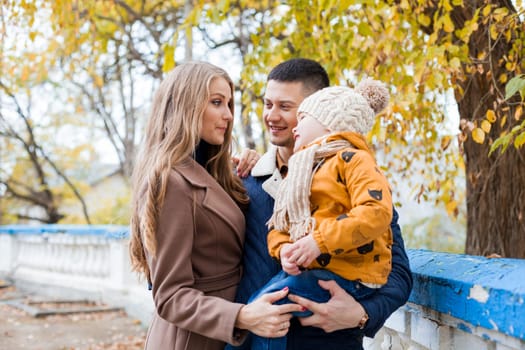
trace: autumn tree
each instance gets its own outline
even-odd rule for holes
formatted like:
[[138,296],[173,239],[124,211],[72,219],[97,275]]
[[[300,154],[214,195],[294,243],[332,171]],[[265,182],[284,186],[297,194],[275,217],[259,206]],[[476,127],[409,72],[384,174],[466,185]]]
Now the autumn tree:
[[[175,47],[180,45],[177,29],[183,18],[185,7],[180,1],[90,1],[55,0],[51,1],[37,1],[25,1],[22,5],[12,1],[12,11],[29,19],[32,34],[35,40],[44,37],[47,50],[54,53],[54,60],[47,63],[61,71],[60,78],[54,82],[67,88],[67,95],[76,106],[82,106],[82,118],[94,120],[92,125],[103,131],[108,142],[120,165],[121,170],[125,178],[130,176],[140,133],[141,122],[148,109],[151,96],[163,73],[173,67]],[[42,28],[35,22],[35,18],[46,21],[50,27]]]
[[[466,199],[468,216],[466,252],[472,254],[496,253],[510,257],[525,257],[525,236],[523,192],[525,177],[519,175],[525,168],[522,145],[525,138],[519,136],[523,121],[523,103],[516,97],[504,99],[505,83],[524,69],[523,29],[521,1],[516,2],[519,11],[508,1],[468,1],[456,0],[412,2],[406,1],[362,1],[356,4],[352,1],[316,1],[295,0],[278,5],[268,1],[258,26],[247,27],[250,44],[244,57],[241,87],[245,96],[261,96],[264,78],[270,68],[284,59],[302,56],[319,60],[328,69],[333,84],[353,85],[364,76],[372,76],[389,83],[392,88],[392,102],[370,135],[371,140],[388,152],[403,146],[407,153],[391,155],[395,158],[386,168],[387,172],[401,172],[411,177],[413,161],[425,161],[429,167],[419,171],[428,178],[420,186],[419,195],[424,197],[433,195],[436,201],[444,203],[452,216],[458,211],[458,194],[454,182],[459,170],[464,169],[467,181]],[[457,142],[444,128],[446,117],[439,99],[451,89],[454,93],[462,122]],[[489,155],[490,148],[496,149],[507,141],[515,144],[502,153],[498,149]],[[228,6],[229,1],[219,1],[218,6]],[[238,1],[242,5],[249,6],[250,1]],[[203,3],[200,8],[206,9],[209,4]],[[247,110],[255,110],[254,106],[248,105]]]
[[[415,172],[425,180],[416,184],[418,197],[429,198],[444,204],[451,215],[458,213],[461,194],[456,188],[457,173],[465,171],[468,226],[466,252],[473,254],[497,253],[509,257],[525,257],[523,178],[523,101],[518,94],[505,97],[505,85],[524,70],[523,3],[503,1],[431,0],[414,2],[403,0],[374,1],[294,0],[285,2],[240,0],[178,2],[174,1],[83,1],[61,0],[38,2],[50,11],[53,33],[60,38],[55,45],[60,60],[55,63],[64,68],[64,77],[82,91],[80,99],[85,110],[99,117],[119,156],[123,169],[128,169],[136,141],[137,124],[124,122],[126,116],[139,117],[129,111],[144,111],[133,84],[147,76],[153,87],[163,72],[172,68],[185,45],[188,53],[188,41],[182,43],[181,38],[197,31],[212,49],[230,48],[232,57],[240,58],[241,71],[242,113],[248,144],[264,144],[264,133],[260,139],[253,133],[262,111],[261,98],[269,69],[285,59],[302,56],[317,59],[328,69],[333,84],[354,85],[366,75],[388,82],[392,95],[390,106],[381,115],[369,137],[373,144],[391,155],[391,161],[383,167],[390,173],[400,173],[411,179]],[[461,120],[456,132],[447,130],[448,119],[441,99],[452,90]],[[25,15],[36,12],[35,1],[26,1]],[[226,60],[222,65],[229,69],[233,61]],[[413,165],[422,163],[428,165],[422,169]]]
[[[0,33],[2,38],[0,47],[0,195],[2,202],[1,221],[39,221],[45,223],[56,223],[66,215],[60,205],[70,199],[80,203],[81,215],[87,223],[91,223],[81,191],[82,184],[77,180],[72,180],[71,171],[75,168],[82,153],[90,154],[91,150],[88,145],[77,144],[65,145],[61,143],[59,135],[67,133],[62,124],[70,115],[67,110],[61,110],[58,114],[53,104],[48,102],[54,100],[53,95],[46,92],[57,88],[49,83],[48,75],[54,73],[49,67],[47,60],[49,56],[44,53],[39,54],[27,49],[27,43],[31,41],[33,34],[29,31],[25,31],[28,26],[27,18],[14,16],[2,7]],[[7,33],[10,26],[10,35]]]
[[153,90],[165,71],[171,69],[174,64],[174,49],[179,43],[176,33],[178,24],[182,21],[185,6],[177,1],[46,1],[51,10],[50,20],[54,25],[54,33],[64,39],[64,49],[60,54],[61,60],[60,65],[67,73],[68,79],[74,86],[70,93],[80,95],[80,102],[95,119],[97,124],[103,129],[117,156],[124,176],[130,176],[138,142],[140,123],[147,111]]
[[54,161],[40,138],[35,131],[35,121],[31,114],[31,103],[26,103],[27,108],[23,108],[22,104],[19,100],[0,80],[0,92],[3,105],[0,111],[0,141],[2,145],[3,152],[10,153],[2,156],[3,167],[0,171],[0,183],[3,187],[2,194],[3,200],[10,203],[9,207],[4,209],[2,216],[11,216],[24,221],[28,220],[51,224],[57,223],[64,217],[64,213],[59,209],[61,203],[69,190],[81,204],[82,212],[87,223],[91,223],[86,205],[78,187],[63,170],[59,162]]
[[[518,130],[523,128],[523,103],[516,95],[506,100],[505,85],[509,79],[525,70],[524,32],[525,26],[511,1],[467,1],[440,8],[436,2],[431,2],[421,10],[432,20],[425,28],[437,30],[440,42],[453,44],[460,42],[468,49],[468,60],[462,60],[459,72],[452,77],[455,81],[454,88],[462,121],[462,131],[467,180],[468,229],[467,233],[466,252],[476,254],[498,253],[504,256],[525,258],[525,178],[521,175],[525,169],[524,137],[516,138],[515,147],[506,148],[505,152],[496,151],[489,154],[490,148],[496,149],[498,139],[511,141],[506,135],[515,135]],[[444,26],[440,28],[435,22],[444,15],[452,24],[448,33]],[[472,23],[476,25],[470,36],[461,38],[461,29]]]
[[[232,64],[239,65],[244,76],[249,76],[256,73],[258,68],[267,67],[268,62],[259,62],[254,66],[246,61],[249,57],[259,35],[264,35],[268,21],[275,15],[280,6],[278,2],[266,1],[240,0],[242,1],[198,1],[183,24],[182,29],[193,28],[199,32],[203,40],[210,50],[222,50],[229,53],[224,56],[227,60],[226,69]],[[241,120],[239,124],[238,137],[244,140],[245,146],[252,149],[266,150],[265,130],[259,127],[263,124],[262,117],[262,107],[261,103],[264,80],[260,79],[250,79],[244,82],[250,85],[248,89],[241,81],[237,89],[241,91],[240,112]],[[260,132],[254,131],[259,128]],[[283,38],[277,36],[278,40]],[[232,51],[236,55],[231,55]]]

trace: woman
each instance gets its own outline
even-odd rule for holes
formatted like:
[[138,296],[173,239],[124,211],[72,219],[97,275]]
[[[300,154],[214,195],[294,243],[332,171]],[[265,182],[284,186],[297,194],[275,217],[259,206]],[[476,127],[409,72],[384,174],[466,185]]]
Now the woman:
[[241,344],[248,330],[265,337],[283,336],[288,331],[290,312],[302,309],[297,304],[271,305],[287,294],[287,290],[275,292],[247,305],[232,303],[241,273],[241,260],[245,226],[243,212],[249,201],[240,179],[233,174],[230,154],[233,120],[233,82],[224,70],[205,62],[193,62],[180,65],[167,75],[156,92],[150,116],[146,126],[144,143],[133,173],[133,206],[130,251],[133,268],[146,276],[151,284],[156,311],[149,329],[145,349],[169,349],[222,350],[224,343]]

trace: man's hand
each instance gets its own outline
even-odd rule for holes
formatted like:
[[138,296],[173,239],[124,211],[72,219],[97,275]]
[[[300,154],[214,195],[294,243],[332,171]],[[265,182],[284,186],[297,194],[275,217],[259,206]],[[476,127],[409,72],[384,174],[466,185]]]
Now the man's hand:
[[331,295],[331,299],[325,303],[317,303],[307,299],[291,294],[288,296],[290,300],[312,311],[314,315],[303,318],[299,318],[300,322],[303,326],[312,326],[320,328],[329,333],[334,331],[339,330],[357,327],[365,312],[364,308],[350,295],[345,291],[334,281],[325,281],[319,280],[318,282],[321,287],[329,291]]

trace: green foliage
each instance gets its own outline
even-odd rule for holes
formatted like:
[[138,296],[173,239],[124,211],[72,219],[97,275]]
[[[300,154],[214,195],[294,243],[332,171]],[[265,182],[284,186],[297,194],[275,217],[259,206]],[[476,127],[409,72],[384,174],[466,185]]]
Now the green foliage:
[[[512,144],[517,148],[522,147],[525,143],[525,119],[521,123],[513,127],[509,132],[502,135],[497,139],[494,142],[491,146],[489,155],[493,153],[495,150],[500,149],[500,153],[502,153]],[[506,84],[505,91],[505,99],[508,100],[512,99],[518,92],[521,98],[521,102],[514,103],[515,107],[514,108],[514,119],[518,121],[523,117],[523,108],[525,96],[525,74],[521,74],[514,77]]]
[[525,97],[525,74],[519,75],[514,77],[507,83],[505,93],[505,98],[508,99],[512,98],[519,91],[522,101]]

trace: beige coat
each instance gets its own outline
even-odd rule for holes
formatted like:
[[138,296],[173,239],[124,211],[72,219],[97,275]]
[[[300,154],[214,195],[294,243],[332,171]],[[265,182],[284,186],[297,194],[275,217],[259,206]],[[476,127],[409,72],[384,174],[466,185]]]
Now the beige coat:
[[153,288],[153,295],[156,311],[149,329],[145,349],[150,350],[181,350],[185,349],[200,350],[222,350],[225,342],[239,344],[246,334],[234,328],[234,323],[242,304],[232,303],[241,274],[241,262],[245,225],[243,213],[229,196],[207,172],[191,158],[174,168],[170,175],[164,205],[160,213],[157,237],[157,253],[155,258],[148,257]]

